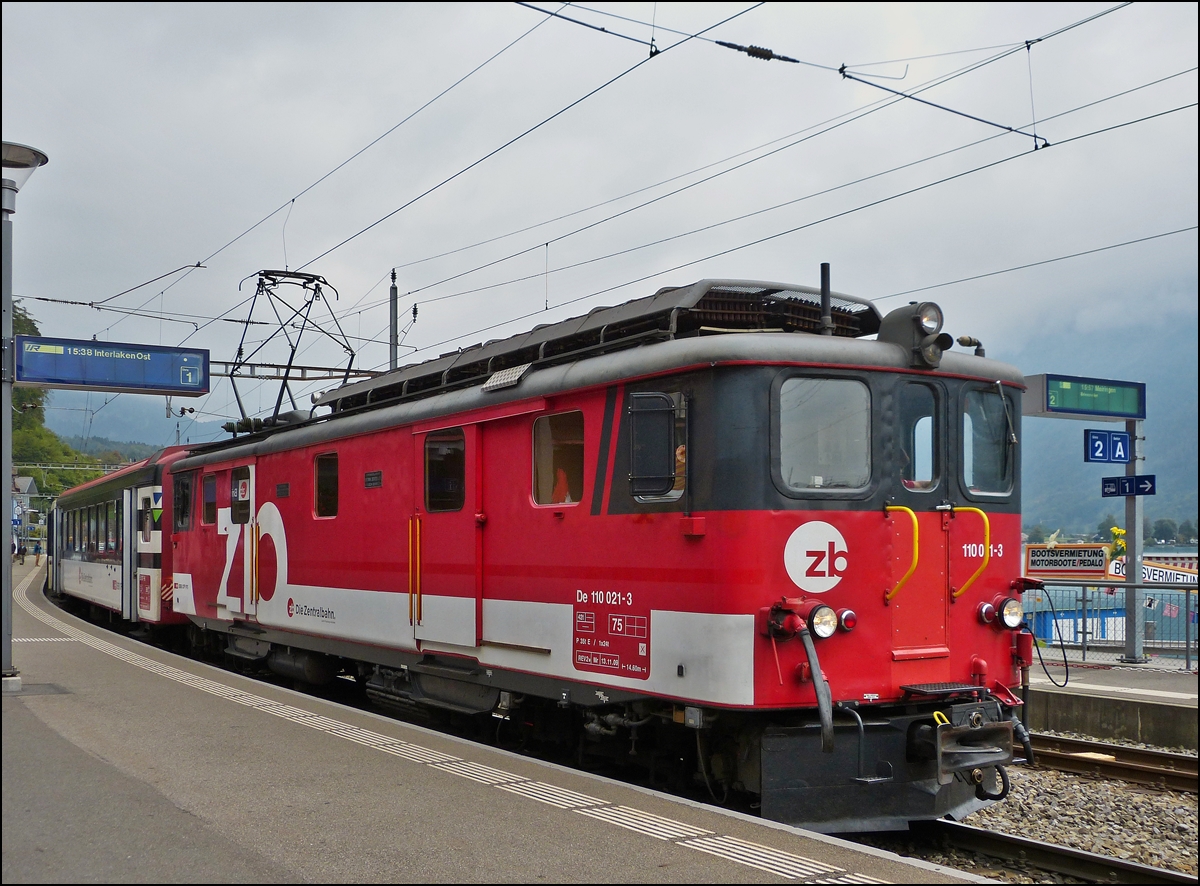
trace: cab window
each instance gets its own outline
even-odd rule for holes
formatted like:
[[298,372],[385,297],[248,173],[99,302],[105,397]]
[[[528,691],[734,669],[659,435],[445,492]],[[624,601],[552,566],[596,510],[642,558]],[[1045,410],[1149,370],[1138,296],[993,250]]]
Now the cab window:
[[560,414],[540,417],[533,422],[533,487],[534,501],[538,504],[567,504],[580,502],[583,496],[584,476],[584,447],[583,443],[584,421],[582,411],[574,411]]
[[1015,411],[1011,402],[994,388],[969,388],[964,392],[962,418],[962,481],[969,494],[1006,495],[1012,490],[1015,452]]
[[928,385],[917,383],[904,383],[899,394],[899,466],[901,482],[904,488],[916,491],[929,491],[935,487],[937,479],[937,400],[934,390]]
[[871,406],[869,389],[862,382],[852,379],[793,377],[784,380],[778,394],[780,475],[788,490],[799,492],[818,490],[862,489],[868,485],[871,474]]

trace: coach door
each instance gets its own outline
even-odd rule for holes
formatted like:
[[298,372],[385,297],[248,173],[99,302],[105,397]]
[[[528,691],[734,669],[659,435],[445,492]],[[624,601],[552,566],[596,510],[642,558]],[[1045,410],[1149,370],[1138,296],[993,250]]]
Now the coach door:
[[409,573],[409,615],[417,640],[469,647],[477,647],[481,628],[483,516],[481,507],[482,477],[481,429],[477,424],[416,433],[414,508],[408,526]]
[[894,478],[891,515],[893,538],[893,565],[894,585],[889,602],[893,632],[893,660],[899,662],[948,657],[948,623],[950,602],[948,541],[953,514],[948,497],[945,466],[944,392],[938,387],[920,382],[899,381],[897,401],[898,476]]

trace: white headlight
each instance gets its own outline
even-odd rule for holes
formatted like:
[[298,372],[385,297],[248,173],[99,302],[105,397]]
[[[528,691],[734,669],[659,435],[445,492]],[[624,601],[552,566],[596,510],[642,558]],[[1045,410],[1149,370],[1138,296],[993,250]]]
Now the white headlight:
[[838,624],[838,619],[834,610],[827,606],[821,605],[812,610],[809,616],[809,624],[814,634],[818,637],[823,639],[832,636],[836,631]]
[[929,302],[921,304],[918,308],[916,315],[918,323],[922,331],[927,334],[934,334],[940,331],[943,323],[943,315],[941,309],[934,303]]
[[1014,598],[1008,598],[1003,603],[1000,614],[1001,620],[1005,627],[1012,629],[1017,628],[1023,620],[1023,606],[1021,600]]

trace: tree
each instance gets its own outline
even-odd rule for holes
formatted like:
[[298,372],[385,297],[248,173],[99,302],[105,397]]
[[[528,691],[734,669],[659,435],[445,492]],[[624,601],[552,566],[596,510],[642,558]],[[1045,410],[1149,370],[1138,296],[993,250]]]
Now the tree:
[[1119,525],[1116,517],[1109,512],[1097,526],[1097,535],[1094,537],[1096,541],[1107,542],[1110,538],[1111,531],[1112,527]]
[[1178,531],[1178,526],[1174,521],[1167,518],[1163,518],[1156,521],[1153,526],[1153,537],[1157,540],[1162,540],[1169,543],[1174,541]]
[[1177,530],[1176,540],[1180,543],[1185,544],[1189,543],[1191,539],[1195,538],[1197,534],[1196,528],[1193,522],[1189,519],[1180,524]]
[[1153,533],[1153,528],[1149,517],[1144,517],[1143,522],[1142,535],[1144,543],[1151,542],[1155,537]]
[[1039,544],[1044,542],[1046,537],[1046,531],[1044,526],[1040,523],[1027,530],[1027,542],[1033,544]]

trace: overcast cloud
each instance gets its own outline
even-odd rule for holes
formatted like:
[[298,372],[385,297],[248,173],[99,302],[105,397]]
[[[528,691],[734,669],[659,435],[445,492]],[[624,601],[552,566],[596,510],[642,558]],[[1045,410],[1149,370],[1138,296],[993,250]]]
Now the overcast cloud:
[[[511,4],[249,5],[3,4],[3,136],[50,155],[17,198],[14,289],[47,335],[210,348],[214,360],[232,360],[242,327],[208,317],[244,318],[257,269],[289,267],[323,275],[341,296],[332,304],[366,367],[387,367],[387,274],[397,266],[404,317],[419,303],[419,320],[404,338],[403,363],[707,277],[818,284],[820,262],[831,262],[834,289],[873,298],[1188,228],[1197,224],[1197,5],[1133,4],[1025,48],[1024,44],[1110,8],[1114,4],[598,4],[598,10],[656,24],[655,28],[570,6],[563,13],[635,39],[623,39]],[[1064,354],[1085,349],[1095,332],[1123,322],[1151,356],[1157,329],[1196,329],[1197,239],[1193,230],[1123,248],[882,301],[883,312],[913,297],[942,303],[950,332],[983,338],[991,355],[1020,353],[1032,336],[1051,335]],[[1035,139],[905,99],[818,135],[889,96],[882,90],[840,77],[838,66],[913,59],[849,70],[895,90],[910,90],[1019,45],[1019,51],[921,94],[929,100],[1005,126],[1035,130],[1051,146],[1034,152]],[[335,246],[643,60],[644,64],[535,131],[332,252]],[[36,298],[95,302],[200,259],[208,266],[122,296],[107,305],[158,315],[134,317]],[[563,239],[574,230],[795,141],[815,136],[694,188]],[[291,199],[519,37],[515,45],[291,204]],[[199,407],[206,421],[236,415],[224,380]],[[810,64],[758,60],[710,41],[762,46]],[[339,350],[323,340],[301,355],[304,364],[344,363]],[[431,261],[425,259],[582,210],[569,218]],[[797,199],[790,205],[645,248],[647,244]],[[956,174],[959,178],[829,220],[825,219]],[[523,250],[529,252],[447,282],[439,282]],[[679,40],[748,9],[700,39]],[[270,411],[273,390],[247,403]],[[1170,110],[1156,119],[1080,137]],[[274,348],[261,359],[283,361],[287,352]]]

